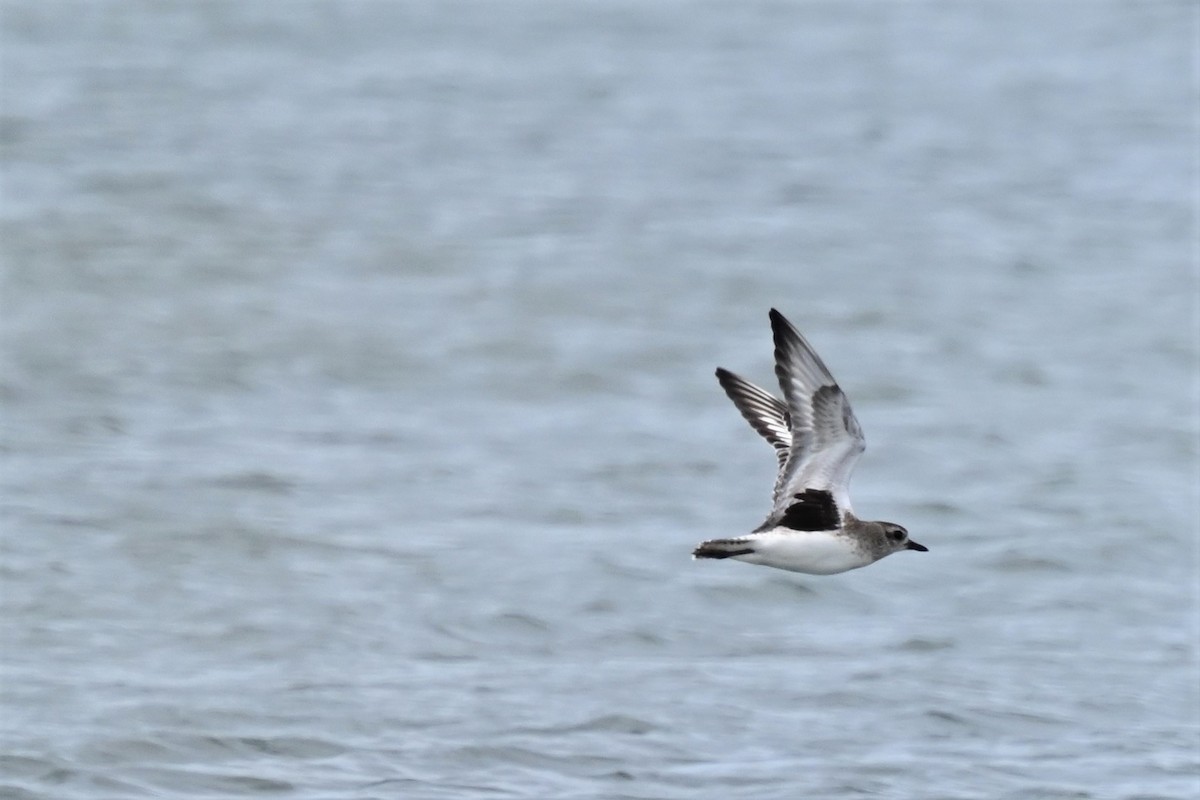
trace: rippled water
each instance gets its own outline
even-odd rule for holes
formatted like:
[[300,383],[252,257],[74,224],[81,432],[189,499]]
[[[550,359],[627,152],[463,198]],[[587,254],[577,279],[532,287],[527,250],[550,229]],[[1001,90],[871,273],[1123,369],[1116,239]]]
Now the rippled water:
[[[854,798],[1186,798],[1200,790],[1197,587],[1200,456],[1196,224],[1196,21],[1194,4],[263,4],[5,4],[3,11],[3,334],[2,795],[15,798],[269,797]],[[821,578],[687,558],[696,540],[750,530],[766,512],[774,458],[727,402],[710,374],[718,363],[770,385],[769,306],[786,312],[813,341],[851,396],[870,442],[854,484],[860,513],[903,523],[931,552],[900,554],[861,571]]]

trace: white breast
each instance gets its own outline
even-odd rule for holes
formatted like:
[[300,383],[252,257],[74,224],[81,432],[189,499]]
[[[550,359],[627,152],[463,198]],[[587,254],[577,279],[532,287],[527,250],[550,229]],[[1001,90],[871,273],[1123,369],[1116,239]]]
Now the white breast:
[[786,528],[777,528],[745,537],[752,542],[755,552],[734,557],[741,561],[809,574],[834,574],[865,566],[873,562],[872,557],[857,547],[851,538],[834,532],[820,531],[816,532],[798,531]]

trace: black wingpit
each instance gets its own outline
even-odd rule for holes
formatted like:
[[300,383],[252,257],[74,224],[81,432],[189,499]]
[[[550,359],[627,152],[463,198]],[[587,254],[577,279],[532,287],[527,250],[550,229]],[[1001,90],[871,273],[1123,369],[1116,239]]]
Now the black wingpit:
[[840,513],[830,491],[809,489],[795,495],[795,502],[787,508],[779,524],[784,527],[804,531],[836,530],[840,525]]

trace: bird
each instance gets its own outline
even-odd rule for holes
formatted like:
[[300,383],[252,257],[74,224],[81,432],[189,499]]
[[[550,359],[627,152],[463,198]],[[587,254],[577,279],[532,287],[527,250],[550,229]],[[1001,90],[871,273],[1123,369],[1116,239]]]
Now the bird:
[[894,553],[906,550],[926,552],[928,548],[910,539],[907,529],[893,522],[860,520],[853,512],[848,493],[850,476],[865,447],[865,437],[847,398],[819,356],[799,331],[774,307],[769,314],[774,340],[775,371],[784,400],[722,367],[715,371],[720,385],[750,426],[774,447],[778,460],[778,472],[773,491],[773,506],[765,521],[749,534],[733,538],[712,539],[700,543],[692,553],[694,559],[730,559],[807,574],[830,575],[864,567]]

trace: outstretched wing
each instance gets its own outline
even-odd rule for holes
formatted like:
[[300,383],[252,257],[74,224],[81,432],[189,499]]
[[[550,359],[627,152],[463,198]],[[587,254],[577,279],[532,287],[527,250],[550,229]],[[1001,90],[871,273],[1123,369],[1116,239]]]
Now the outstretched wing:
[[774,507],[764,527],[770,527],[784,520],[792,506],[824,493],[831,497],[842,520],[850,509],[848,486],[852,471],[865,446],[862,430],[846,397],[822,361],[805,339],[777,310],[771,309],[770,315],[775,345],[776,373],[785,397],[790,428],[791,446],[779,474],[773,495]]
[[786,463],[792,443],[792,437],[787,406],[771,394],[737,375],[722,368],[717,368],[716,375],[721,386],[741,414],[754,430],[762,436],[775,448],[781,472]]

